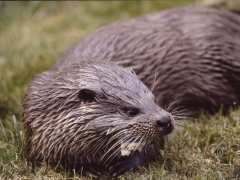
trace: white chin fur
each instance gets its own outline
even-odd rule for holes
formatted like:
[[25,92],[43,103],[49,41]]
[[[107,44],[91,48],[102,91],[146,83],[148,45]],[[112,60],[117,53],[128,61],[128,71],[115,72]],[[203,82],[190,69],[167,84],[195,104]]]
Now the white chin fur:
[[144,146],[144,143],[122,143],[121,146],[121,156],[128,156],[132,153],[131,152],[137,151],[141,152]]

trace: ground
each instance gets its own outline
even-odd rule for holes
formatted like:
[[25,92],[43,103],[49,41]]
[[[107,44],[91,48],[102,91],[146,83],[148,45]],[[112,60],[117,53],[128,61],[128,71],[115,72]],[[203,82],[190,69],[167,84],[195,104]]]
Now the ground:
[[[22,129],[21,119],[22,107],[22,101],[27,85],[35,75],[42,71],[47,70],[66,49],[86,35],[92,32],[98,27],[116,20],[125,19],[147,13],[185,4],[193,3],[193,0],[151,1],[99,1],[91,2],[87,1],[79,2],[40,2],[36,1],[30,2],[0,2],[0,179],[64,179],[68,178],[81,179],[81,174],[58,171],[44,167],[39,168],[33,173],[23,156]],[[163,163],[158,162],[135,173],[129,173],[119,178],[124,179],[194,179],[198,180],[203,179],[240,179],[240,110],[236,110],[225,117],[219,113],[213,117],[203,116],[193,122],[189,122],[182,128],[169,137],[166,144],[165,150],[162,152],[164,156]]]

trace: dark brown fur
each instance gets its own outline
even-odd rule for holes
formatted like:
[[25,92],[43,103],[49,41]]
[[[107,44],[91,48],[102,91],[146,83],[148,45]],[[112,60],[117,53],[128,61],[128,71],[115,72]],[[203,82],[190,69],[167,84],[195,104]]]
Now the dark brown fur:
[[[157,157],[159,146],[157,142],[166,134],[170,132],[155,126],[158,120],[162,121],[163,114],[170,115],[158,106],[173,111],[183,109],[192,114],[198,113],[203,110],[212,113],[216,112],[221,106],[226,109],[240,103],[240,20],[239,16],[230,12],[200,7],[188,7],[174,9],[123,22],[116,23],[102,28],[83,40],[76,46],[67,52],[63,58],[50,70],[38,76],[31,85],[26,96],[24,108],[24,121],[26,132],[28,159],[33,162],[46,162],[53,165],[59,164],[69,168],[83,167],[88,170],[102,172],[107,171],[120,173],[133,168]],[[125,159],[120,157],[119,140],[129,142],[140,142],[136,137],[145,137],[144,142],[150,139],[150,143],[145,144],[140,154],[133,153]],[[153,92],[155,99],[151,93],[129,69],[125,69],[120,66],[133,68],[138,76]],[[110,161],[100,157],[109,150]],[[129,115],[129,105],[131,111],[135,116]]]

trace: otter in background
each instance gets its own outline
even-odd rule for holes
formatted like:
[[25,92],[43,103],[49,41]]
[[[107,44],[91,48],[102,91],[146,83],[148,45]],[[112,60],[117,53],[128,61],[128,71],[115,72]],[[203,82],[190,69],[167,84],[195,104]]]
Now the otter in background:
[[219,8],[226,9],[233,12],[238,13],[240,13],[240,0],[201,0],[200,3],[204,5],[208,5],[207,6]]
[[203,111],[210,113],[216,113],[221,106],[226,111],[231,107],[239,105],[240,99],[240,19],[238,15],[227,11],[201,7],[189,7],[177,8],[147,15],[142,17],[123,22],[118,22],[101,28],[84,39],[78,44],[67,52],[52,69],[37,76],[29,87],[24,103],[24,121],[27,154],[28,160],[36,164],[44,162],[53,166],[62,166],[66,168],[88,171],[97,174],[106,174],[117,175],[157,159],[162,142],[162,138],[173,130],[175,122],[184,115],[194,116]]
[[224,110],[234,105],[239,104],[240,96],[240,88],[239,84],[240,70],[240,19],[238,15],[223,10],[201,7],[186,7],[182,8],[177,8],[161,12],[152,14],[125,22],[120,22],[101,28],[83,40],[66,54],[55,67],[56,68],[75,62],[79,62],[86,57],[98,61],[110,61],[125,67],[132,67],[138,76],[153,92],[157,102],[160,106],[165,108],[173,105],[185,109],[193,114],[204,111],[211,113],[215,113],[222,105]]

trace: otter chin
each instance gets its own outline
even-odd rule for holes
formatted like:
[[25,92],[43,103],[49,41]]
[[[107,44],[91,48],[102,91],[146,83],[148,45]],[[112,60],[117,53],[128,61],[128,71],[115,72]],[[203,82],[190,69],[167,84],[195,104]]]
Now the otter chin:
[[37,164],[45,162],[53,166],[59,166],[94,173],[117,175],[129,170],[133,169],[154,159],[152,156],[159,156],[160,145],[155,141],[162,142],[162,138],[173,130],[174,126],[172,115],[158,106],[155,102],[154,97],[150,90],[140,81],[135,73],[130,69],[125,69],[117,65],[109,63],[99,63],[87,61],[86,62],[74,63],[61,69],[48,71],[41,74],[35,78],[27,92],[24,107],[24,124],[27,131],[27,156],[30,161]]

